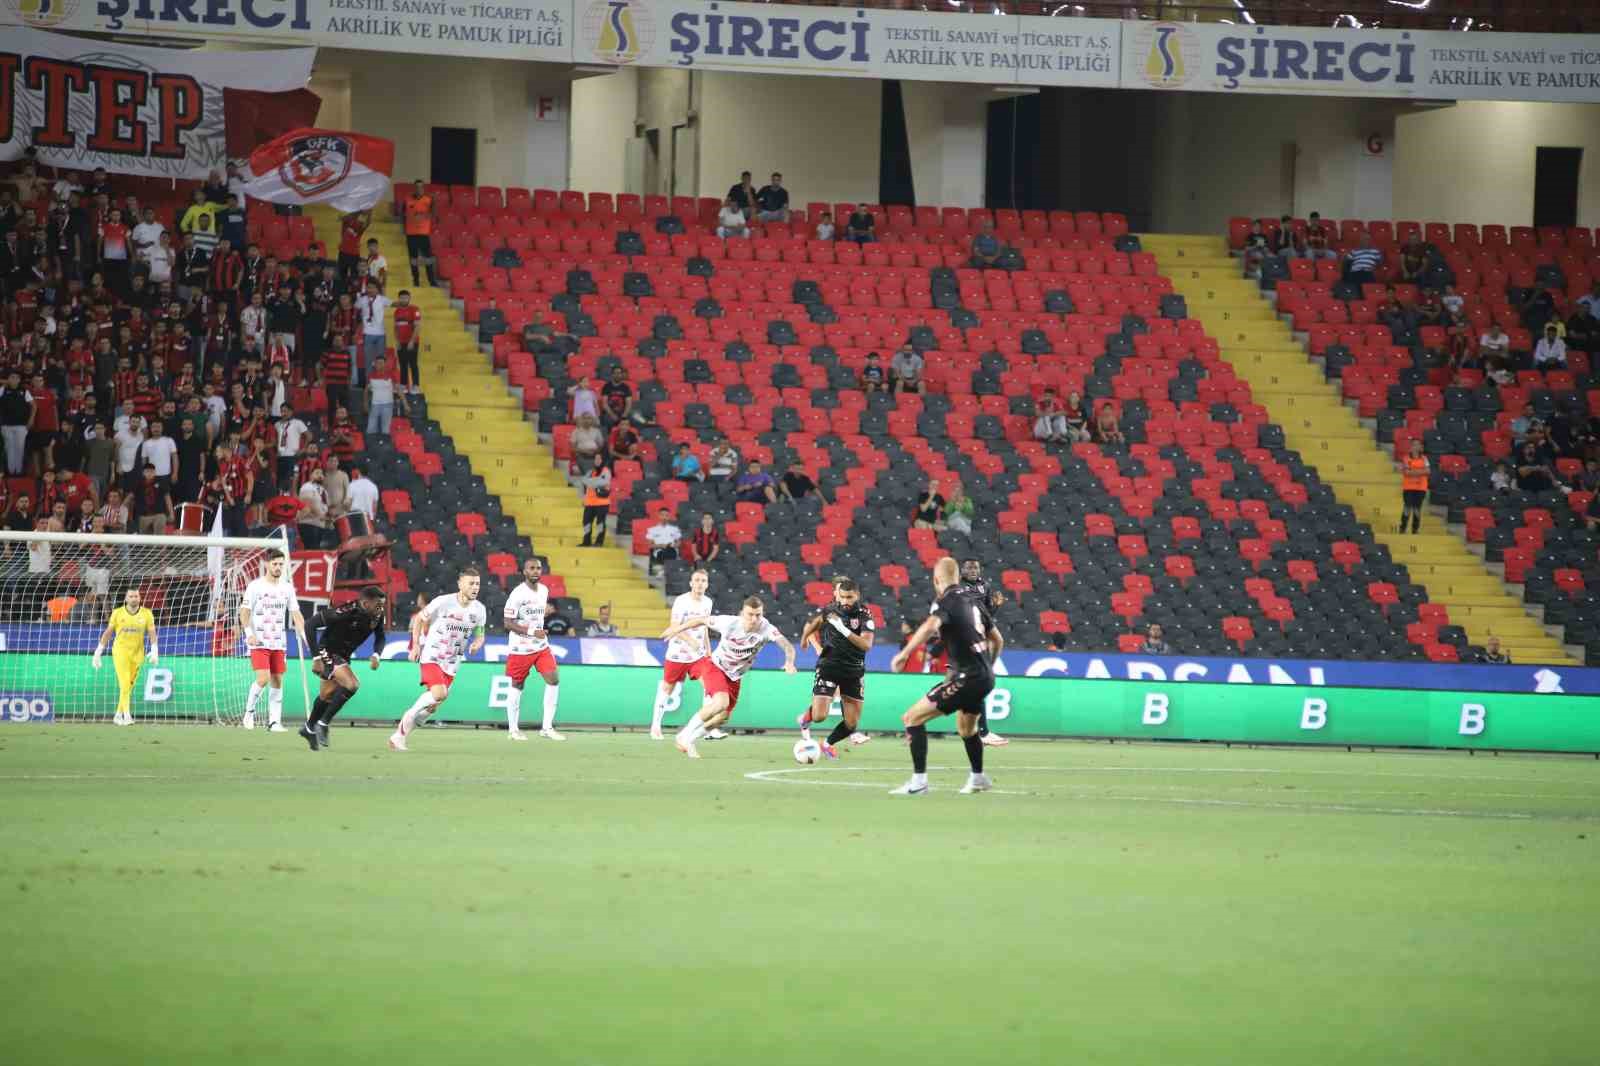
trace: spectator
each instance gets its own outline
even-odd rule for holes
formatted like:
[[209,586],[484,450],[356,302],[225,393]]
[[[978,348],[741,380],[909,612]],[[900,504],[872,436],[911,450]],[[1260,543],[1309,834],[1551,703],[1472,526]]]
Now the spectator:
[[1271,252],[1268,238],[1264,231],[1260,219],[1253,220],[1242,250],[1243,272],[1246,277],[1254,276],[1259,269],[1261,263]]
[[369,523],[376,521],[381,495],[377,486],[366,474],[363,468],[353,465],[350,470],[350,481],[348,491],[348,503],[350,512],[360,512],[368,516]]
[[1278,228],[1270,235],[1269,248],[1271,254],[1286,259],[1300,258],[1307,253],[1303,239],[1293,223],[1291,216],[1283,215],[1280,219]]
[[1566,343],[1558,336],[1558,325],[1553,322],[1547,322],[1544,328],[1544,335],[1536,344],[1533,355],[1534,368],[1542,371],[1546,370],[1565,369],[1567,361]]
[[1310,212],[1305,234],[1306,256],[1314,261],[1318,259],[1338,259],[1337,253],[1330,245],[1330,231],[1318,212]]
[[1165,641],[1163,627],[1158,623],[1152,623],[1148,626],[1146,635],[1141,645],[1140,650],[1142,654],[1167,656],[1172,654],[1172,649],[1169,643]]
[[1572,350],[1593,354],[1600,353],[1600,319],[1594,312],[1593,305],[1580,303],[1576,311],[1567,321],[1566,345]]
[[718,438],[713,444],[708,458],[707,471],[709,481],[718,488],[718,495],[722,496],[728,486],[732,485],[739,466],[739,458],[737,452],[726,438]]
[[[397,295],[397,301],[393,313],[393,320],[400,383],[406,395],[420,395],[420,326],[422,315],[421,308],[412,303],[409,290],[401,290]],[[430,276],[430,285],[438,284],[433,279],[434,263],[429,246],[429,255],[423,258]]]
[[600,403],[598,394],[587,379],[580,379],[575,383],[571,397],[572,417],[574,422],[580,422],[585,415],[592,417],[598,424],[600,417]]
[[142,469],[142,479],[133,494],[133,514],[139,534],[152,535],[162,535],[166,533],[168,525],[173,519],[174,513],[170,494],[158,479],[155,465],[147,462]]
[[1554,485],[1554,478],[1551,470],[1539,454],[1537,445],[1530,441],[1522,446],[1518,459],[1517,473],[1517,486],[1520,491],[1535,494],[1549,491]]
[[291,407],[285,405],[282,416],[277,422],[276,435],[278,458],[277,480],[286,486],[291,484],[303,449],[308,442],[310,431],[309,426],[299,418]]
[[750,171],[743,171],[738,182],[729,188],[726,200],[731,203],[748,219],[754,210],[756,203],[756,191],[753,185],[752,175]]
[[946,528],[949,532],[970,538],[972,534],[972,522],[975,512],[975,505],[973,500],[965,494],[962,482],[956,481],[951,484],[949,497],[944,509]]
[[1510,421],[1509,428],[1518,447],[1524,442],[1535,429],[1542,428],[1543,424],[1536,414],[1533,404],[1529,403],[1524,405],[1521,413]]
[[387,272],[387,259],[381,252],[378,239],[368,239],[364,273],[365,280],[368,291],[375,287],[380,294],[386,292]]
[[140,453],[143,463],[154,467],[157,479],[163,489],[170,492],[176,468],[178,449],[176,442],[166,434],[165,423],[158,419],[151,422],[148,436],[141,445]]
[[1519,314],[1524,327],[1536,333],[1541,333],[1546,323],[1554,313],[1555,307],[1554,297],[1549,289],[1542,285],[1535,285],[1528,293],[1525,300],[1518,307]]
[[362,332],[362,342],[361,355],[356,368],[357,383],[365,382],[377,358],[385,354],[387,345],[385,326],[385,318],[389,305],[389,299],[382,294],[378,279],[368,278],[365,292],[357,302],[357,310]]
[[7,474],[21,477],[25,469],[28,436],[33,417],[34,405],[29,392],[23,387],[20,371],[14,368],[7,374],[4,387],[0,389],[0,435],[3,439]]
[[1116,412],[1112,404],[1108,402],[1100,406],[1094,427],[1094,436],[1097,442],[1104,445],[1121,446],[1126,442],[1120,427]]
[[604,546],[611,500],[612,475],[602,456],[596,454],[590,467],[579,481],[585,496],[582,520],[584,533],[581,546]]
[[602,389],[601,398],[604,413],[603,424],[609,427],[628,419],[633,412],[635,403],[633,391],[626,379],[626,371],[620,365],[613,367],[608,381]]
[[575,472],[585,471],[593,468],[595,459],[601,456],[605,447],[605,437],[592,413],[579,416],[570,440],[573,453],[572,468]]
[[1591,281],[1591,288],[1589,292],[1579,297],[1576,301],[1578,305],[1587,309],[1590,314],[1600,317],[1600,279]]
[[909,345],[904,345],[895,354],[890,363],[890,371],[891,391],[920,394],[925,392],[925,383],[922,376],[925,363],[922,355]]
[[327,504],[327,516],[330,523],[348,513],[351,509],[349,492],[351,479],[341,468],[341,460],[339,456],[333,455],[327,458],[324,465],[322,482]]
[[879,353],[870,351],[866,356],[861,377],[861,383],[864,392],[869,393],[884,391],[885,387],[884,369],[881,363]]
[[600,605],[598,609],[597,618],[587,624],[584,636],[589,637],[616,637],[619,633],[617,626],[612,623],[611,619],[612,605],[608,602]]
[[116,474],[119,485],[126,491],[131,491],[135,487],[138,477],[136,470],[140,450],[145,439],[143,418],[135,414],[128,417],[123,427],[115,433],[116,455]]
[[832,213],[828,211],[822,211],[814,230],[814,239],[821,241],[833,241],[836,236]]
[[850,215],[847,221],[845,239],[860,244],[875,242],[875,218],[869,210],[867,204],[863,202]]
[[652,573],[664,563],[679,558],[679,546],[683,538],[681,529],[672,521],[669,510],[664,507],[658,510],[656,523],[646,530],[646,538],[651,546],[649,557]]
[[782,184],[782,174],[775,172],[771,175],[770,182],[755,193],[756,218],[763,222],[787,223],[789,219],[789,194]]
[[32,502],[31,495],[25,491],[18,494],[11,508],[6,514],[5,529],[12,532],[29,532],[35,530],[36,520],[32,512]]
[[671,464],[672,478],[683,481],[702,481],[704,477],[700,462],[687,442],[680,442]]
[[1376,269],[1382,264],[1384,256],[1381,250],[1373,246],[1370,235],[1363,231],[1356,248],[1351,250],[1345,257],[1344,277],[1347,282],[1360,286],[1376,281]]
[[943,530],[945,526],[944,518],[945,498],[939,491],[940,486],[938,480],[933,480],[919,497],[914,514],[913,528]]
[[778,491],[783,498],[792,502],[796,502],[817,491],[817,485],[807,474],[802,463],[793,460],[779,482]]
[[1077,391],[1071,391],[1068,396],[1063,410],[1063,414],[1069,442],[1086,442],[1090,440],[1091,434],[1087,416],[1080,395]]
[[[365,434],[388,436],[391,431],[396,402],[396,383],[386,357],[380,356],[374,362],[370,379],[367,384],[365,400],[368,412]],[[348,359],[344,359],[345,377],[348,382]],[[330,395],[330,409],[337,409],[333,403],[334,397]],[[403,406],[405,402],[403,394],[399,400]]]
[[1495,322],[1479,337],[1479,350],[1486,364],[1492,367],[1503,367],[1509,365],[1511,339],[1499,323]]
[[1417,283],[1428,268],[1428,260],[1425,248],[1419,238],[1413,237],[1404,244],[1401,251],[1399,270],[1401,281],[1408,283]]
[[731,195],[725,202],[718,216],[717,236],[725,239],[736,238],[744,238],[749,236],[746,214]]
[[623,421],[616,424],[607,439],[610,462],[638,460],[642,440],[630,422]]
[[688,549],[688,560],[704,564],[714,561],[720,554],[720,534],[716,527],[714,517],[710,512],[704,512],[699,524],[690,539]]
[[764,506],[776,501],[776,492],[773,478],[763,470],[762,464],[753,458],[747,464],[745,473],[740,477],[735,485],[735,499],[740,502],[757,503]]
[[977,233],[972,238],[970,263],[973,268],[982,270],[996,267],[999,258],[1004,250],[998,239],[993,232],[993,222],[989,217],[984,216],[980,219]]
[[1064,410],[1053,387],[1046,387],[1035,407],[1035,418],[1032,431],[1035,439],[1049,443],[1058,444],[1068,443],[1071,439]]
[[1461,314],[1465,305],[1465,299],[1457,291],[1454,285],[1447,283],[1439,301],[1450,315]]
[[1512,660],[1508,653],[1502,647],[1500,637],[1491,634],[1486,640],[1483,650],[1476,658],[1480,664],[1493,665],[1510,665]]
[[1505,462],[1497,462],[1493,471],[1490,476],[1490,485],[1492,490],[1498,493],[1509,493],[1515,485],[1509,468]]
[[304,547],[309,550],[324,548],[329,525],[330,510],[328,497],[324,483],[325,473],[319,465],[312,469],[309,476],[302,485],[298,494],[298,520],[300,540]]

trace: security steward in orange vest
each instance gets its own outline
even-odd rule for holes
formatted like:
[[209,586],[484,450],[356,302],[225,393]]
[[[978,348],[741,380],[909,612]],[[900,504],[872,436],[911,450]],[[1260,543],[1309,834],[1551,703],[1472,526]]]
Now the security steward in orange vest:
[[1429,486],[1430,464],[1423,452],[1422,440],[1412,440],[1408,454],[1402,461],[1402,487],[1403,505],[1400,532],[1405,532],[1408,516],[1411,521],[1411,534],[1419,532],[1421,514]]
[[419,179],[414,182],[413,196],[405,203],[404,216],[404,229],[413,282],[413,286],[420,286],[419,265],[425,265],[430,284],[436,287],[435,261],[431,244],[433,224],[434,198],[425,192],[424,183]]

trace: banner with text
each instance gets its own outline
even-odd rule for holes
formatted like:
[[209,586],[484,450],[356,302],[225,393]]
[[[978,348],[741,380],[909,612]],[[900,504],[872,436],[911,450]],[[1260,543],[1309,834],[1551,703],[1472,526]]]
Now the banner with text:
[[255,0],[206,0],[202,2],[163,0],[0,0],[0,12],[39,28],[144,34],[201,41],[234,41],[489,58],[569,62],[573,53],[568,31],[572,0]]
[[1121,83],[1122,88],[1428,99],[1496,99],[1565,102],[1600,101],[1600,39],[1586,35],[1465,34],[1439,31],[1389,31],[1160,22],[1131,24],[1122,35]]
[[295,49],[243,54],[147,48],[84,39],[8,26],[0,34],[0,160],[15,160],[31,146],[42,164],[85,170],[103,166],[107,171],[175,178],[203,178],[226,163],[224,90],[231,88],[275,92],[302,89],[309,79],[315,49]]

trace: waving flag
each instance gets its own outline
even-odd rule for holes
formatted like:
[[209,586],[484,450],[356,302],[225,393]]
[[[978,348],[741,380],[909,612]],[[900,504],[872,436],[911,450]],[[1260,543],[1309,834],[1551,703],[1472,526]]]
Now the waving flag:
[[359,134],[303,127],[284,134],[252,151],[245,172],[246,195],[269,202],[288,204],[329,203],[342,212],[369,210],[389,193],[394,154],[393,141]]

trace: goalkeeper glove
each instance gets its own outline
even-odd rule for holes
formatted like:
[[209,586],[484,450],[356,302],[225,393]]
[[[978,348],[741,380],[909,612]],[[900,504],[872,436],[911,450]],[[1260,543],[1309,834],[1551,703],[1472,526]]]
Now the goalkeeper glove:
[[102,664],[103,648],[97,648],[93,656],[93,668],[97,670],[101,668]]
[[152,649],[149,655],[149,662],[152,666],[158,664],[158,652],[154,649]]

